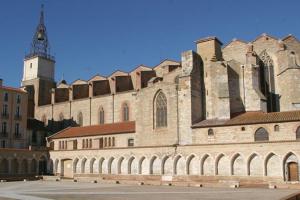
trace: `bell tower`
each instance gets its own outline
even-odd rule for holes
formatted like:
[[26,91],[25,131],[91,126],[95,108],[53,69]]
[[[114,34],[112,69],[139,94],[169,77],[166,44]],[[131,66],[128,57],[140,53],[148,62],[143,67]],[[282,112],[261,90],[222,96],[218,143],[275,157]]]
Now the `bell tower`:
[[45,105],[51,103],[51,90],[55,85],[54,75],[55,69],[55,61],[54,57],[50,53],[50,47],[45,24],[44,21],[44,6],[42,5],[41,7],[39,23],[34,34],[31,45],[30,52],[26,55],[24,59],[24,63],[23,76],[21,84],[28,92],[29,100],[29,104],[30,104],[28,109],[29,117],[34,117],[34,111],[36,106]]

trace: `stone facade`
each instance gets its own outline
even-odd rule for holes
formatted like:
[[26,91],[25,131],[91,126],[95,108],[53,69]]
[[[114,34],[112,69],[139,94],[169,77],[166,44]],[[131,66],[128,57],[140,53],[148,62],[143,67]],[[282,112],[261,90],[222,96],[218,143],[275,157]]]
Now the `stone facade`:
[[[116,71],[107,77],[97,75],[88,80],[77,80],[68,85],[64,80],[57,84],[53,81],[52,66],[48,75],[29,78],[33,75],[24,73],[23,85],[27,90],[34,89],[33,103],[34,117],[45,124],[49,130],[57,133],[48,138],[50,149],[49,169],[54,174],[69,178],[116,179],[155,180],[165,182],[188,181],[195,182],[208,181],[235,180],[245,183],[265,183],[269,181],[282,182],[286,181],[299,182],[299,168],[298,161],[300,154],[300,95],[300,67],[299,63],[300,43],[293,35],[280,39],[264,34],[249,43],[236,39],[223,47],[221,41],[215,37],[202,38],[196,42],[198,52],[188,51],[182,53],[180,62],[170,60],[166,60],[152,68],[142,65],[129,72]],[[94,126],[105,127],[104,123],[116,125],[135,120],[135,129],[133,133],[108,133],[102,132],[97,135],[89,135],[88,131],[82,135],[63,137],[69,126],[81,126],[87,130]],[[101,138],[113,141],[113,145],[103,147],[98,142]],[[42,81],[46,83],[42,88],[52,91],[49,95],[40,90]],[[37,70],[46,67],[42,63],[37,65]],[[25,66],[32,61],[27,58]]]

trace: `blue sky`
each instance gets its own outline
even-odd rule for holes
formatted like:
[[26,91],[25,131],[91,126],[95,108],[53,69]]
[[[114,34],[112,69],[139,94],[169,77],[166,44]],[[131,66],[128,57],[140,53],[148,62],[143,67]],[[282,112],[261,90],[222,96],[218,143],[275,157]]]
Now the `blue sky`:
[[300,39],[300,1],[294,0],[198,0],[58,0],[44,1],[34,0],[0,0],[0,78],[4,79],[5,85],[19,86],[22,76],[24,55],[29,52],[30,45],[39,17],[40,5],[45,3],[45,19],[52,52],[56,58],[56,79],[60,80],[63,73],[66,81],[71,82],[79,78],[87,80],[96,74],[108,75],[117,69],[129,71],[140,64],[154,66],[166,58],[180,60],[181,52],[195,48],[194,41],[203,37],[215,35],[225,44],[236,38],[250,41],[259,35],[265,32],[280,38],[291,33]]

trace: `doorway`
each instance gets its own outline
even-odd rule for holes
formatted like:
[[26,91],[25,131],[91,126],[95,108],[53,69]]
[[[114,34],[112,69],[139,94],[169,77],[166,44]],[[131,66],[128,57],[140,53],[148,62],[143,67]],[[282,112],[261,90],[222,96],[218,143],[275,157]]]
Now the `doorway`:
[[67,160],[63,160],[62,163],[62,169],[61,171],[62,177],[67,178],[73,178],[73,168],[72,163],[73,163],[71,159],[65,159]]
[[291,162],[289,163],[288,164],[288,181],[299,181],[298,165],[299,164],[295,162]]

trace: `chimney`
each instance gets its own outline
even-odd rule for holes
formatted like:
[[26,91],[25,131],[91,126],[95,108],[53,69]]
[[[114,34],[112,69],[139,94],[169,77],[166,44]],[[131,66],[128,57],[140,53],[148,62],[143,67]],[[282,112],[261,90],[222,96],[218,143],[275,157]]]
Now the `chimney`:
[[0,87],[4,86],[3,85],[3,79],[0,78]]
[[223,60],[222,57],[222,53],[221,46],[223,45],[222,43],[217,37],[213,36],[211,37],[207,37],[196,41],[197,47],[197,52],[201,57],[204,63],[207,62],[211,61],[212,59],[216,61],[220,61]]

